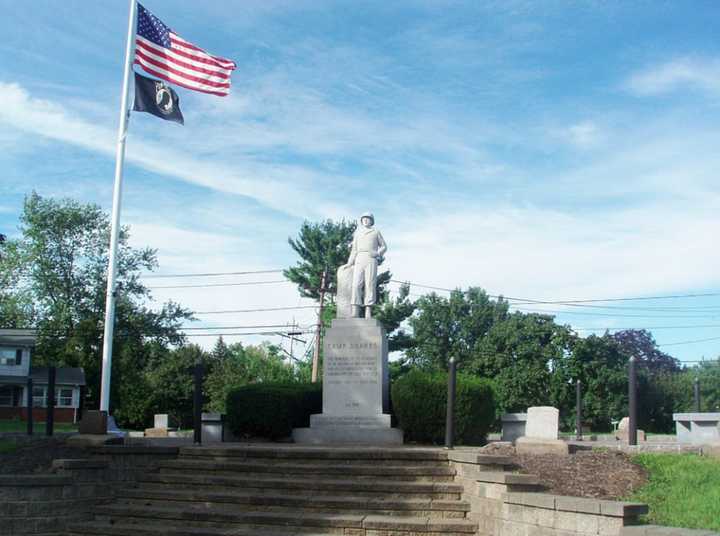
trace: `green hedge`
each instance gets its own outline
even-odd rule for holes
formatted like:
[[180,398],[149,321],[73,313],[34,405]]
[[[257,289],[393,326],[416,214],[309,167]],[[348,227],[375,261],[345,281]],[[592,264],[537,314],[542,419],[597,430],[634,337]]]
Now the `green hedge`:
[[293,428],[309,426],[309,415],[322,412],[322,386],[319,382],[315,384],[295,383],[261,383],[244,386],[230,391],[227,397],[227,420],[230,430],[238,437],[260,437],[274,440],[290,437]]
[[[447,396],[447,373],[430,373],[417,370],[412,370],[396,380],[392,388],[393,407],[400,426],[404,432],[406,441],[440,444],[444,442]],[[492,381],[458,373],[455,408],[455,443],[470,445],[484,444],[495,415]]]

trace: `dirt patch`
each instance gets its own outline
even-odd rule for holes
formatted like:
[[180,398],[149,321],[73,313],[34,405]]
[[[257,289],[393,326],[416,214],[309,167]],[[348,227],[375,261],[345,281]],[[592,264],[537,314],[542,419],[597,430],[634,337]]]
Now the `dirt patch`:
[[[39,438],[28,441],[17,442],[16,447],[13,451],[0,454],[0,474],[27,474],[49,472],[53,459],[70,458],[88,458],[88,453],[85,449],[66,446],[63,439],[51,438]],[[5,438],[4,441],[12,441]]]
[[514,447],[508,444],[491,444],[482,449],[489,454],[512,456],[517,469],[520,473],[537,475],[546,488],[546,492],[560,495],[617,500],[629,496],[633,491],[647,482],[647,473],[642,467],[632,462],[627,454],[615,451],[579,451],[568,456],[544,455],[516,455]]

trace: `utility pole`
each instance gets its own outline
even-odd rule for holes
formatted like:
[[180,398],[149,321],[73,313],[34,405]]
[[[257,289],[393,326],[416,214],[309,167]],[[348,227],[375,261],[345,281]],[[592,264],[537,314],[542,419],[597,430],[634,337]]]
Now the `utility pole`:
[[323,271],[321,280],[320,295],[320,303],[315,338],[315,346],[313,356],[311,382],[316,383],[318,379],[319,357],[320,353],[321,337],[322,322],[324,306],[324,301],[327,269]]

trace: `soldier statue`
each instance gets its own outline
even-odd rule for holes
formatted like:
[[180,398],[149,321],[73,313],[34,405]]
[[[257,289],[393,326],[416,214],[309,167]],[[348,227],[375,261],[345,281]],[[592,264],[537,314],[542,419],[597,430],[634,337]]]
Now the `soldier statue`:
[[347,263],[338,269],[338,305],[345,303],[351,307],[338,307],[338,317],[360,317],[371,318],[371,308],[376,302],[377,270],[378,265],[382,262],[387,246],[380,232],[373,228],[374,222],[374,216],[370,213],[365,213],[360,218],[360,224],[354,234],[352,244],[350,256]]

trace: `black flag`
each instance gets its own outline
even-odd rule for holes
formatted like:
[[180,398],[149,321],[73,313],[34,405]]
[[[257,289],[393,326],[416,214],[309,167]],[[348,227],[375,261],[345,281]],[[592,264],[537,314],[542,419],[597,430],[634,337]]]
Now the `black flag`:
[[147,112],[163,119],[179,123],[184,125],[184,119],[179,106],[179,98],[175,91],[164,82],[145,77],[135,72],[135,100],[133,108],[134,111]]

